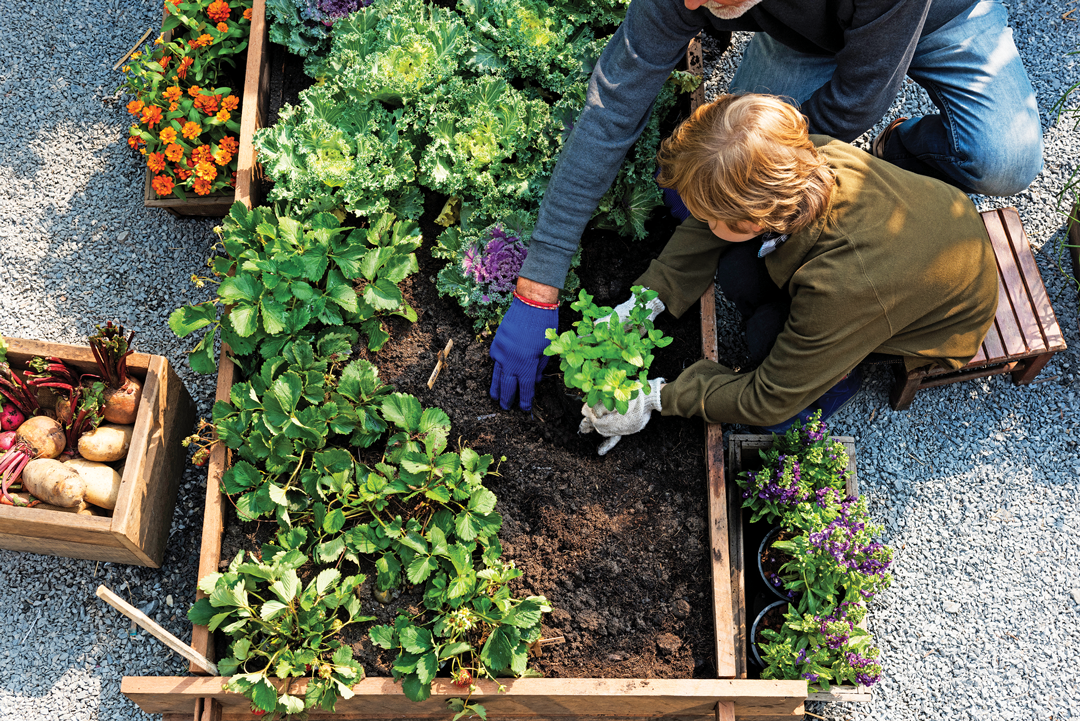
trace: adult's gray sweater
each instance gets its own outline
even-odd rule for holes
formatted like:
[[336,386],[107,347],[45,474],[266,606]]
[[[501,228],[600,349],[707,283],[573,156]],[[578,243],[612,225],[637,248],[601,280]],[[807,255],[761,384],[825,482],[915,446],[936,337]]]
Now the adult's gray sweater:
[[683,56],[689,41],[709,24],[721,31],[759,31],[798,51],[835,57],[838,68],[832,79],[813,94],[800,110],[808,117],[811,133],[828,135],[849,142],[874,125],[884,115],[900,87],[920,37],[945,25],[973,4],[973,0],[764,0],[738,19],[720,20],[706,9],[686,10],[682,0],[631,0],[625,20],[607,45],[590,78],[585,106],[561,154],[543,200],[521,277],[561,288],[583,232],[602,196],[612,183],[626,154],[643,130],[660,87]]

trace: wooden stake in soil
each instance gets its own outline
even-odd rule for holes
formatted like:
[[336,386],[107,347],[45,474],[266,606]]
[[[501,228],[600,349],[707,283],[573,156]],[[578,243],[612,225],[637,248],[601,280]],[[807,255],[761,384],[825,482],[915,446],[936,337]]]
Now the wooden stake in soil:
[[143,35],[112,68],[113,71],[117,70],[138,48],[149,36],[153,32],[153,28],[148,28]]
[[215,676],[219,675],[216,665],[210,661],[204,656],[185,644],[142,612],[122,599],[104,585],[99,585],[96,591],[96,595],[144,629],[171,649],[190,661],[198,665],[210,674]]
[[437,379],[440,372],[449,353],[453,347],[453,341],[451,338],[444,349],[438,353],[436,365],[427,383],[427,387],[431,389]]

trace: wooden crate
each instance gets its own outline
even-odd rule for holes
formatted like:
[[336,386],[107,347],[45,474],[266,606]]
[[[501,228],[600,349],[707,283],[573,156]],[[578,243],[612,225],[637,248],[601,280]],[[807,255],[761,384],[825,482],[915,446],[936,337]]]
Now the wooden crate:
[[[134,352],[128,358],[129,372],[143,382],[143,391],[117,502],[111,517],[87,516],[36,509],[0,506],[0,548],[52,555],[154,567],[161,566],[186,454],[180,442],[193,429],[195,408],[187,391],[165,357]],[[98,372],[89,346],[73,346],[9,338],[8,360],[13,368],[24,368],[33,356],[55,356],[82,372]]]
[[267,52],[268,30],[265,15],[265,0],[255,0],[253,8],[241,103],[241,113],[236,186],[234,192],[218,192],[204,197],[189,193],[186,201],[175,197],[159,198],[151,186],[152,174],[147,167],[144,174],[144,207],[161,208],[177,217],[224,217],[236,200],[247,202],[250,207],[261,202],[260,186],[253,144],[254,131],[261,127],[266,114],[269,76],[268,69],[269,56]]
[[[735,647],[737,651],[736,663],[739,677],[747,677],[748,632],[751,621],[746,612],[747,606],[745,576],[743,572],[746,548],[744,517],[741,511],[742,497],[735,479],[741,471],[758,467],[759,451],[772,446],[772,435],[736,434],[730,436],[728,440],[726,490],[729,511],[731,543],[729,552],[735,565],[739,567],[738,577],[732,572],[732,596],[742,612],[737,615]],[[833,702],[867,702],[872,700],[871,688],[861,685],[840,685],[831,687],[829,693],[810,693],[806,700]],[[842,443],[849,457],[846,492],[849,497],[858,497],[858,480],[856,466],[856,451],[853,437],[837,436],[833,438]],[[865,626],[865,620],[860,626]]]

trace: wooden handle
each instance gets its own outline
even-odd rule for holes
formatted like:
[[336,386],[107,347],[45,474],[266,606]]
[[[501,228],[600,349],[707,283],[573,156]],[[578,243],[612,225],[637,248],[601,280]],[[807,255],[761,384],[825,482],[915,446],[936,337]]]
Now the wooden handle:
[[162,642],[171,649],[212,675],[219,675],[216,665],[204,656],[185,644],[145,614],[129,604],[104,585],[99,585],[96,591],[96,595]]

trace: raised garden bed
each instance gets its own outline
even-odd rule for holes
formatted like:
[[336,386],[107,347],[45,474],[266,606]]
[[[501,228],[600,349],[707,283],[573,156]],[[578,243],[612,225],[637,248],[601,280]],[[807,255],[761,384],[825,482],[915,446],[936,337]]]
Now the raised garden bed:
[[[730,519],[733,603],[737,609],[735,621],[735,663],[739,677],[755,677],[758,671],[748,660],[749,651],[748,640],[750,625],[759,612],[777,599],[756,573],[756,557],[759,545],[771,526],[765,522],[749,524],[750,513],[748,509],[741,509],[742,501],[740,491],[735,481],[740,472],[761,468],[759,451],[771,447],[772,435],[736,434],[728,438],[726,489]],[[833,702],[866,702],[872,700],[870,688],[860,685],[839,685],[831,687],[829,693],[810,693],[806,700]],[[835,436],[844,446],[849,459],[847,475],[847,497],[858,497],[858,481],[856,469],[856,451],[853,437]]]
[[[129,372],[143,382],[143,391],[129,451],[124,467],[117,505],[111,516],[87,516],[41,509],[0,506],[0,548],[52,555],[154,567],[161,567],[186,453],[180,442],[192,429],[196,410],[187,391],[165,357],[134,352],[127,360]],[[82,372],[96,372],[97,368],[90,347],[65,345],[9,338],[8,360],[13,369],[25,369],[28,361],[35,356],[55,356]]]

